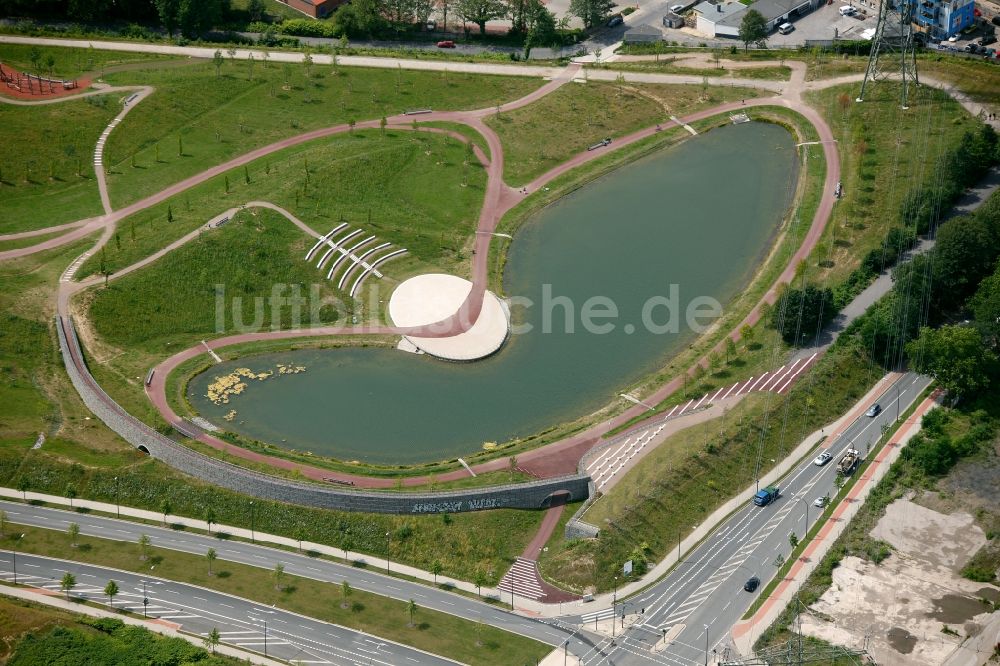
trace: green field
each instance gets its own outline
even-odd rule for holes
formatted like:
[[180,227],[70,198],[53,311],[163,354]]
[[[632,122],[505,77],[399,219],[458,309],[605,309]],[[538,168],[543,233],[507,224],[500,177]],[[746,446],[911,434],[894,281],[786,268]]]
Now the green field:
[[787,66],[763,66],[747,68],[718,66],[707,67],[685,66],[681,60],[679,65],[677,59],[665,57],[657,61],[618,61],[601,65],[597,68],[618,71],[630,71],[712,77],[712,78],[725,77],[786,81],[791,78],[791,68]]
[[[391,264],[392,272],[412,270],[408,262],[465,272],[463,249],[476,224],[485,186],[485,174],[478,162],[469,158],[465,144],[438,134],[391,130],[382,136],[378,130],[358,131],[295,146],[213,179],[135,215],[119,224],[120,244],[112,241],[105,250],[106,265],[112,270],[131,265],[191,231],[228,208],[254,200],[265,200],[283,207],[323,234],[342,220],[375,233],[379,238],[409,251],[406,257]],[[101,255],[95,255],[80,268],[79,277],[99,272]],[[281,276],[272,272],[271,281]],[[174,222],[167,223],[168,211]]]
[[670,115],[682,116],[729,100],[762,96],[766,94],[751,89],[647,84],[615,84],[590,82],[585,84],[569,83],[528,106],[488,118],[486,123],[499,134],[504,148],[504,173],[507,184],[521,186],[607,137],[616,137],[669,120]]
[[147,573],[154,561],[157,577],[193,584],[267,604],[321,620],[360,630],[472,665],[492,666],[502,664],[519,665],[540,659],[552,649],[536,641],[450,614],[418,607],[411,627],[406,602],[359,590],[352,590],[346,609],[341,606],[342,590],[340,585],[287,575],[276,585],[269,570],[282,559],[280,552],[275,552],[275,561],[265,563],[263,569],[221,560],[215,562],[211,576],[204,557],[151,546],[146,561],[140,558],[141,553],[137,544],[87,537],[79,538],[76,548],[71,547],[65,534],[50,530],[17,526],[25,535],[19,542],[19,551],[57,557],[139,573]]
[[0,626],[4,626],[4,635],[0,640],[0,661],[9,666],[32,666],[43,663],[61,664],[108,663],[161,663],[194,664],[201,666],[233,666],[242,662],[222,655],[212,656],[204,649],[181,638],[162,637],[143,628],[123,625],[120,620],[91,618],[40,604],[14,599],[0,598]]
[[900,109],[898,84],[886,83],[872,88],[864,103],[854,103],[857,85],[839,86],[807,95],[807,99],[823,114],[838,141],[843,176],[844,196],[835,206],[833,215],[806,268],[805,277],[811,282],[833,287],[844,281],[866,253],[880,244],[891,227],[900,224],[899,210],[906,195],[938,178],[936,162],[943,153],[957,144],[963,133],[979,124],[961,106],[945,93],[926,87],[915,89],[910,111]]
[[[72,79],[88,73],[98,76],[103,72],[117,71],[125,67],[132,67],[137,63],[165,61],[175,57],[152,54],[102,50],[91,48],[86,49],[55,46],[42,46],[36,47],[17,44],[0,44],[0,61],[7,67],[47,76],[51,73],[47,58],[52,57],[51,75],[55,78]],[[36,71],[32,58],[32,51],[36,48],[39,55],[39,70]]]
[[117,95],[109,94],[55,104],[35,107],[0,104],[0,125],[6,138],[0,161],[0,234],[28,230],[70,222],[102,213],[93,164],[93,154],[96,141],[108,123],[118,113]]
[[227,60],[218,78],[211,62],[180,69],[157,68],[116,73],[106,78],[118,85],[151,85],[158,89],[121,123],[109,139],[105,163],[111,173],[109,187],[116,207],[142,198],[212,166],[257,148],[313,129],[395,115],[409,109],[459,110],[486,107],[521,97],[541,85],[539,80],[527,77],[482,76],[456,73],[337,67],[316,65],[307,70],[304,65],[256,63],[251,81],[248,62]]

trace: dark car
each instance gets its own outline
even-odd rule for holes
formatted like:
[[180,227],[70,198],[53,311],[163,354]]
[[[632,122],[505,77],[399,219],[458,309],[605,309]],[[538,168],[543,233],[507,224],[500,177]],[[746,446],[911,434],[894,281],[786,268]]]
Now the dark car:
[[979,50],[979,46],[974,43],[969,43],[963,48],[965,52],[976,54]]
[[748,592],[753,592],[759,587],[760,581],[758,577],[755,576],[748,579],[744,585],[744,590]]
[[985,46],[989,44],[995,43],[997,40],[995,35],[991,34],[992,35],[988,35],[981,37],[978,43],[982,46]]
[[456,48],[455,42],[451,40],[443,40],[436,43],[437,48]]
[[866,411],[865,415],[870,418],[874,418],[880,414],[882,410],[880,404],[875,404],[870,408]]
[[623,16],[619,15],[615,15],[610,18],[606,23],[607,27],[614,27],[623,24],[624,20]]

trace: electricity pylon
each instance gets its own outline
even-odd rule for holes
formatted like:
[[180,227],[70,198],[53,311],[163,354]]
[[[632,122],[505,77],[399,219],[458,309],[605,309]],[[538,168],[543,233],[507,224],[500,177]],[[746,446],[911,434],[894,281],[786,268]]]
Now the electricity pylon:
[[881,0],[879,6],[879,14],[865,75],[857,101],[863,102],[867,87],[892,76],[898,76],[901,80],[902,87],[901,106],[903,110],[908,109],[908,94],[910,85],[919,85],[915,55],[912,21],[916,0]]

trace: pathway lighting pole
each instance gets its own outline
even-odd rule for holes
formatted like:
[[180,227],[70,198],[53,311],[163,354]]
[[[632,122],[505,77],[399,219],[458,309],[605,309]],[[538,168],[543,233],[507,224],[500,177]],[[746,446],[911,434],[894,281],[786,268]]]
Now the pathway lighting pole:
[[387,531],[385,535],[386,539],[386,571],[388,575],[390,572],[390,543],[391,533]]
[[616,608],[617,590],[617,586],[618,576],[614,576],[614,591],[613,596],[612,617],[611,615],[612,623],[612,637],[616,636],[615,635],[615,622]]
[[13,582],[16,587],[17,583],[16,560],[16,549],[18,542],[26,535],[22,533],[22,534],[13,537],[14,544],[12,547],[12,562]]
[[250,501],[251,519],[251,539],[252,543],[255,543],[255,508],[254,501]]
[[115,484],[115,488],[116,510],[117,516],[120,520],[120,505],[119,482],[119,477],[115,475],[114,480]]

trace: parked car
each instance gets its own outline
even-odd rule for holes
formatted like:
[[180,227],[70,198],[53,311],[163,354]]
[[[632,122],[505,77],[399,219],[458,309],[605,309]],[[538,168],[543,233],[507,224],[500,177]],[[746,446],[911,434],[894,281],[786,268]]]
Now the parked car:
[[957,34],[950,36],[947,41],[951,43],[953,43],[957,42],[960,38],[958,34]]
[[451,40],[443,40],[436,43],[437,48],[456,48],[455,42]]
[[881,405],[877,403],[871,407],[866,411],[865,415],[870,418],[873,418],[880,414],[882,410]]
[[831,453],[823,451],[813,462],[817,466],[823,466],[829,462],[833,457]]
[[825,497],[819,497],[814,500],[813,506],[821,508],[825,508],[828,502],[828,498],[824,496]]
[[978,52],[980,48],[977,44],[970,42],[963,49],[965,52],[974,54]]
[[995,34],[991,34],[989,35],[985,35],[980,39],[978,43],[983,46],[994,43],[997,41]]
[[842,6],[838,9],[841,16],[853,16],[857,13],[857,9],[852,6]]
[[615,27],[624,23],[624,18],[620,15],[615,15],[610,18],[606,23],[607,27]]
[[685,5],[679,4],[675,4],[670,7],[670,11],[674,13],[678,14],[684,10]]
[[748,579],[744,585],[744,590],[748,592],[754,592],[758,588],[760,581],[758,577],[755,576]]
[[794,31],[794,26],[790,23],[786,22],[778,26],[778,32],[783,35],[787,35]]

